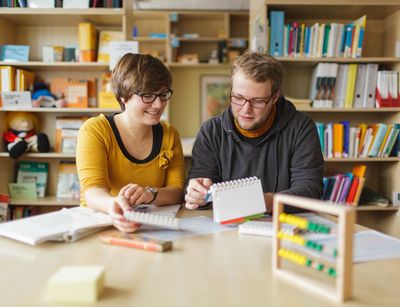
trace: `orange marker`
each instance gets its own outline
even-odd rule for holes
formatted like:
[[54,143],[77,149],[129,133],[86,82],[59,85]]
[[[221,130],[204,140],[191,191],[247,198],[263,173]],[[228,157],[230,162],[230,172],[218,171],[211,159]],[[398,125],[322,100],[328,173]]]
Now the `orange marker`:
[[162,252],[166,251],[171,250],[173,245],[171,241],[165,241],[161,240],[149,239],[137,234],[130,234],[121,232],[117,230],[113,230],[100,236],[100,240],[104,243],[115,245],[152,251]]

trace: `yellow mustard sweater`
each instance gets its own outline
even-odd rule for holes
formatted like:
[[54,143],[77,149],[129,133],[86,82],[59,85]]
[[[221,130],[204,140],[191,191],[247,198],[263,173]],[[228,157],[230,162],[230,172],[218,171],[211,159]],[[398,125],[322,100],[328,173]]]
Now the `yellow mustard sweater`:
[[163,138],[160,153],[151,161],[144,163],[134,163],[125,156],[119,145],[109,122],[105,116],[103,114],[89,119],[82,125],[79,132],[76,155],[76,161],[79,178],[81,186],[81,205],[86,205],[84,194],[87,189],[91,187],[103,187],[108,188],[112,196],[116,196],[122,187],[130,183],[134,183],[142,186],[167,187],[176,187],[183,188],[185,174],[183,153],[179,135],[175,128],[164,122],[161,122],[163,130]]

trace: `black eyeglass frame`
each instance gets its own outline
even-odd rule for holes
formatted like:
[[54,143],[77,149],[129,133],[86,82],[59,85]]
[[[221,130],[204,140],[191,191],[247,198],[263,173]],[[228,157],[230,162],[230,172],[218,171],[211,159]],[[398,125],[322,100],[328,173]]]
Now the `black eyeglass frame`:
[[[151,93],[143,93],[137,92],[133,93],[139,96],[140,97],[141,97],[142,102],[146,104],[150,104],[154,102],[157,98],[160,98],[160,101],[165,102],[166,102],[172,97],[173,91],[172,89],[167,89],[169,90],[164,91],[159,94]],[[144,98],[144,96],[153,96],[153,98],[145,101]],[[169,93],[169,94],[168,98],[163,98],[160,96],[165,95],[167,94],[165,93]]]
[[[248,99],[242,96],[233,95],[231,89],[230,94],[230,96],[229,97],[232,104],[239,106],[244,106],[247,102],[249,103],[251,107],[258,109],[265,109],[268,104],[269,104],[276,94],[276,92],[272,93],[270,96],[263,98],[254,98]],[[232,101],[232,97],[234,97],[238,98],[243,101],[244,101],[242,104],[238,103]],[[262,107],[254,106],[254,103],[264,103],[264,106]]]

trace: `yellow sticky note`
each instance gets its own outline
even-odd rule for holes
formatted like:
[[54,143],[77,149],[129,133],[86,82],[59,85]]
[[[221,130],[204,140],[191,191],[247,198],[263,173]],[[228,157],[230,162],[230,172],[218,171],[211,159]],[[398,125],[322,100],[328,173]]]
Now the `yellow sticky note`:
[[51,302],[83,303],[93,303],[97,301],[104,287],[104,278],[105,274],[103,266],[94,266],[65,266],[58,270],[49,280],[47,286],[47,300]]

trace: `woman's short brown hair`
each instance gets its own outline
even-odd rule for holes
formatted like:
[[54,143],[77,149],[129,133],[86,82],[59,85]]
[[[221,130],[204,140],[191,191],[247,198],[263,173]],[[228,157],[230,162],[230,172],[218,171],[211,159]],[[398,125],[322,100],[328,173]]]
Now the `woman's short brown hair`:
[[126,109],[123,101],[127,101],[136,93],[152,93],[157,92],[163,89],[170,89],[172,84],[172,77],[170,72],[166,66],[157,58],[150,55],[136,54],[128,53],[123,56],[116,65],[112,73],[112,78],[111,82],[113,91],[120,105],[122,110]]
[[247,51],[242,55],[235,60],[232,66],[231,71],[231,78],[239,71],[243,72],[248,78],[255,82],[259,83],[264,82],[270,80],[272,81],[272,94],[282,90],[282,85],[284,77],[284,69],[282,64],[270,55],[254,52]]

